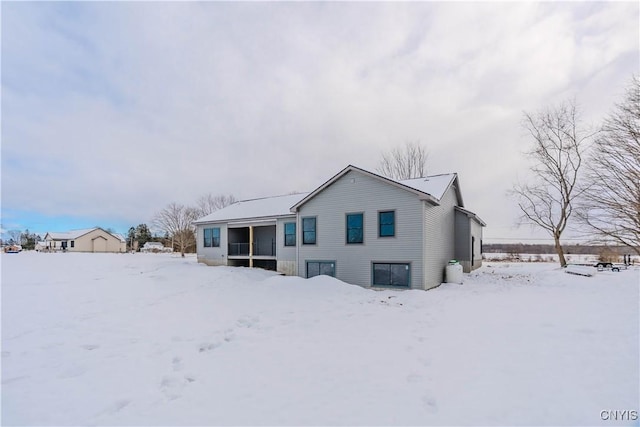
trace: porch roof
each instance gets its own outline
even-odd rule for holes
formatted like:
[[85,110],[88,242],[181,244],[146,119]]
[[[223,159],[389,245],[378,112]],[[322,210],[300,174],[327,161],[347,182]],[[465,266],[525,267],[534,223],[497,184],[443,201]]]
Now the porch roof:
[[194,224],[202,224],[214,222],[219,222],[243,220],[248,220],[256,218],[275,218],[285,216],[291,216],[295,215],[289,209],[309,194],[308,192],[288,195],[262,198],[240,201],[212,213],[195,221]]

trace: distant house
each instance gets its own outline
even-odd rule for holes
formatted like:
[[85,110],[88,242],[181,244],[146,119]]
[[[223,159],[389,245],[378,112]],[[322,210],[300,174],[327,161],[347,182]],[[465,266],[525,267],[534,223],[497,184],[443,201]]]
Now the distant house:
[[307,278],[322,274],[333,276],[346,282],[367,287],[400,287],[418,289],[429,289],[443,282],[446,263],[452,259],[459,259],[466,273],[482,265],[482,229],[486,224],[475,214],[464,207],[457,174],[445,174],[400,181],[396,181],[350,165],[310,193],[241,201],[224,208],[196,221],[198,261],[211,265],[257,266]]
[[149,252],[153,253],[164,252],[173,252],[173,249],[171,248],[164,247],[163,243],[157,242],[146,242],[141,249],[141,252]]
[[45,236],[44,240],[46,245],[45,250],[55,252],[61,251],[78,252],[122,253],[126,252],[126,241],[121,235],[109,232],[99,227],[95,227],[88,229],[75,230],[64,232],[48,232]]
[[3,251],[6,253],[18,253],[22,251],[22,247],[21,245],[11,244],[3,247]]

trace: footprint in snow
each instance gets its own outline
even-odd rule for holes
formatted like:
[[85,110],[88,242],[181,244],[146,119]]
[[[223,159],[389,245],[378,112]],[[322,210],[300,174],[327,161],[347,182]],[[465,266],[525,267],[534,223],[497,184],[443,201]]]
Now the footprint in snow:
[[422,398],[422,402],[427,411],[433,414],[438,412],[438,407],[436,399],[432,396],[428,395],[424,395]]
[[112,414],[116,413],[120,411],[129,405],[132,401],[133,400],[127,399],[119,399],[111,404],[100,413],[107,413]]
[[182,391],[184,387],[193,382],[195,382],[195,376],[188,374],[190,375],[165,375],[162,379],[160,385],[160,389],[163,394],[170,400],[174,400],[182,397]]
[[258,316],[250,316],[246,315],[239,318],[238,318],[236,323],[239,327],[243,327],[250,328],[259,323],[260,319]]
[[213,350],[217,348],[222,344],[218,342],[214,343],[203,343],[198,346],[198,350],[200,353],[205,352],[207,352]]
[[182,365],[182,359],[179,357],[175,357],[172,359],[172,363],[173,371],[176,372],[181,371],[183,366]]
[[83,349],[91,351],[92,350],[98,349],[100,346],[96,344],[86,344],[81,346]]
[[422,381],[423,379],[423,377],[421,375],[417,374],[411,374],[406,377],[406,381],[409,383],[417,383]]

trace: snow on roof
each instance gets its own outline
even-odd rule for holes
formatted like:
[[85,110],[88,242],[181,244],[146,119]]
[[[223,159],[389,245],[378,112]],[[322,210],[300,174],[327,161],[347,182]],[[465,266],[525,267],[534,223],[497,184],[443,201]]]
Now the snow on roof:
[[431,195],[440,200],[444,195],[446,191],[457,175],[454,172],[449,174],[445,174],[429,176],[425,177],[399,181],[396,182]]
[[438,200],[442,198],[447,190],[456,178],[456,173],[436,175],[420,178],[398,181],[383,177],[350,165],[311,193],[306,193],[262,198],[240,201],[235,203],[197,220],[193,223],[198,224],[221,221],[227,221],[262,218],[270,218],[288,215],[292,215],[290,209],[295,206],[308,196],[318,192],[350,170],[358,170],[367,174],[402,185],[429,195]]
[[[99,227],[92,227],[94,228],[72,230],[65,232],[48,232],[47,234],[54,240],[71,240],[76,239],[88,233],[97,229],[102,229]],[[102,230],[110,234],[118,239],[122,242],[126,242],[125,238],[121,234],[111,233],[105,230]]]
[[54,240],[63,240],[76,239],[81,236],[86,234],[96,229],[96,227],[92,227],[94,228],[72,230],[65,232],[48,232],[47,234]]
[[299,193],[297,194],[262,198],[240,201],[212,213],[195,221],[196,224],[219,221],[249,219],[267,217],[275,217],[292,215],[290,208],[310,193]]

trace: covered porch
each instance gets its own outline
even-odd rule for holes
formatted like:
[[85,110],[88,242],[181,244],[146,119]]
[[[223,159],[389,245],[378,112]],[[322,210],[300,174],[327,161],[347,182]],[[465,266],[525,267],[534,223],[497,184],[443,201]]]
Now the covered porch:
[[246,266],[251,267],[258,267],[275,270],[276,266],[276,220],[257,223],[241,223],[229,224],[227,231],[228,233],[228,258],[230,265]]

